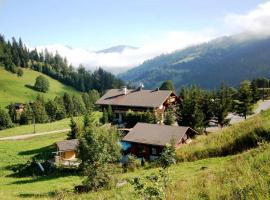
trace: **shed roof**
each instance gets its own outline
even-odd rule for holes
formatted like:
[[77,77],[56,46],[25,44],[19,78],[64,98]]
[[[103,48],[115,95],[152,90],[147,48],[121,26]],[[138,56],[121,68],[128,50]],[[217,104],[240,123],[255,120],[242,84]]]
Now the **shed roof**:
[[141,123],[137,123],[133,129],[121,140],[123,141],[137,143],[153,145],[161,146],[165,146],[166,144],[170,143],[173,138],[177,144],[187,132],[189,130],[190,130],[194,133],[196,133],[194,130],[189,127],[177,126],[173,126],[154,124]]
[[126,106],[143,107],[156,108],[162,105],[166,100],[173,92],[168,90],[127,90],[126,94],[125,95],[123,89],[111,89],[96,102],[96,104],[103,105],[109,105]]
[[77,150],[79,144],[79,140],[77,139],[74,139],[70,140],[66,140],[58,142],[56,144],[60,152],[61,151],[66,151],[73,150]]

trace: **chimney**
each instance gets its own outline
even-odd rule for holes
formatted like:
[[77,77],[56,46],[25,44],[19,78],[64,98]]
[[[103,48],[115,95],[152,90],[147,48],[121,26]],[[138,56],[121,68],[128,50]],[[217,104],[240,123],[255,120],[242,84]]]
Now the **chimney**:
[[140,83],[139,88],[140,91],[143,90],[144,86],[143,83]]
[[122,89],[124,95],[128,94],[127,93],[127,87],[125,86],[123,86]]

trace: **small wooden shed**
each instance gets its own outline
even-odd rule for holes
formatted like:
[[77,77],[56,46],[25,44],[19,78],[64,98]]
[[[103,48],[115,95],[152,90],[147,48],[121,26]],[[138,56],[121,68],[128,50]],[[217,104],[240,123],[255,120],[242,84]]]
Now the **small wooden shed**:
[[67,140],[59,142],[56,143],[57,149],[57,155],[60,160],[72,160],[77,159],[77,151],[79,144],[79,140],[77,139],[73,139],[71,140]]

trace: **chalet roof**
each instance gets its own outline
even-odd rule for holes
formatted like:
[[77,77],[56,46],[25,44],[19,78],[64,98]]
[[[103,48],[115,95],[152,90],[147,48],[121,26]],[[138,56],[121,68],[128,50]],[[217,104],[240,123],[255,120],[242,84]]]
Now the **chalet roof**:
[[195,133],[195,131],[188,127],[178,126],[173,126],[154,124],[141,123],[137,123],[135,126],[122,140],[123,141],[136,143],[154,145],[160,146],[164,146],[169,143],[170,143],[173,138],[177,144],[187,132],[189,130],[190,130]]
[[103,105],[109,105],[126,106],[143,107],[156,108],[162,105],[166,100],[172,93],[172,91],[166,90],[127,90],[127,92],[125,95],[123,89],[111,89],[96,102],[96,104]]
[[79,144],[79,140],[77,139],[74,139],[70,140],[66,140],[58,142],[56,144],[60,152],[61,151],[66,151],[73,150],[77,150]]

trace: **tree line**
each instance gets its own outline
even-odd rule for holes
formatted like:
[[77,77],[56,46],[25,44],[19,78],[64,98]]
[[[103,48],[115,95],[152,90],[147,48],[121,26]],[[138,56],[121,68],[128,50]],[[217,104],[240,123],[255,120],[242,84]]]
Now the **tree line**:
[[[265,99],[270,93],[266,91],[269,87],[269,80],[264,78],[258,78],[251,81],[244,80],[238,89],[231,87],[229,87],[222,83],[219,89],[212,91],[204,90],[196,86],[187,87],[183,87],[180,92],[181,102],[178,107],[174,108],[169,107],[165,114],[164,124],[173,125],[176,121],[181,126],[189,126],[201,132],[212,123],[215,123],[222,127],[229,124],[230,120],[228,117],[228,113],[235,113],[245,118],[253,112],[254,105],[261,99]],[[166,81],[162,84],[161,89],[174,89],[173,83],[170,81]]]
[[124,85],[123,81],[117,78],[112,74],[100,68],[92,72],[88,70],[81,64],[76,70],[75,67],[68,63],[67,59],[60,56],[58,52],[54,54],[50,53],[46,48],[44,51],[39,52],[35,49],[30,51],[23,43],[20,38],[18,42],[14,37],[10,42],[5,40],[4,36],[0,35],[0,65],[4,65],[5,69],[13,73],[15,73],[19,76],[23,76],[23,72],[22,68],[30,68],[36,71],[41,72],[65,84],[73,87],[80,91],[85,92],[94,89],[102,93],[107,89],[114,88],[119,88]]
[[16,104],[12,103],[7,106],[8,112],[4,109],[0,109],[0,129],[10,128],[16,124],[22,125],[34,123],[44,123],[51,122],[63,119],[67,117],[70,117],[82,115],[86,113],[89,113],[96,109],[95,102],[100,97],[99,93],[95,90],[91,90],[87,93],[83,93],[82,95],[71,95],[65,92],[63,96],[57,96],[51,100],[45,100],[42,95],[38,95],[35,100],[35,101],[27,103],[22,104],[23,107],[22,110],[18,109]]

